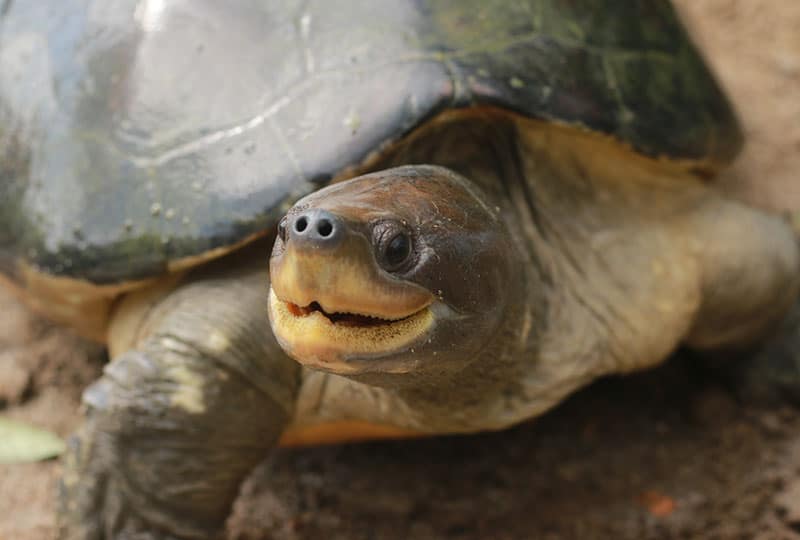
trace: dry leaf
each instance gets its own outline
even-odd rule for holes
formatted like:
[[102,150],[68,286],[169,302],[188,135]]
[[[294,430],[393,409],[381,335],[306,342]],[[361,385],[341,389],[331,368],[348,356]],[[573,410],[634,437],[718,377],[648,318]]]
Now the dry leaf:
[[0,464],[7,464],[33,462],[58,457],[65,449],[65,445],[61,438],[52,433],[30,425],[10,420],[6,418],[0,417]]

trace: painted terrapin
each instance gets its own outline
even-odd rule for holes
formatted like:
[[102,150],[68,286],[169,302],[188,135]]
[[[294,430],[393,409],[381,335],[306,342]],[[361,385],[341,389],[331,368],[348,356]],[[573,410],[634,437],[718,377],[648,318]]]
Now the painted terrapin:
[[[798,288],[798,250],[784,222],[717,194],[708,180],[738,151],[741,139],[733,113],[665,0],[534,0],[509,2],[348,0],[332,8],[324,2],[105,0],[52,0],[2,3],[0,31],[0,263],[5,281],[42,312],[108,344],[113,358],[102,378],[85,392],[86,422],[72,442],[62,484],[61,533],[64,538],[212,538],[218,536],[243,476],[275,445],[499,429],[537,415],[601,374],[635,370],[660,362],[682,342],[700,350],[745,345],[761,337],[789,307]],[[275,239],[268,276],[266,252]]]

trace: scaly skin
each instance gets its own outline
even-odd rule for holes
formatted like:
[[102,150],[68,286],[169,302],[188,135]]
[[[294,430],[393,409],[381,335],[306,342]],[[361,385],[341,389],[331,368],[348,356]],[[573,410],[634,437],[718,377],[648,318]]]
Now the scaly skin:
[[292,415],[299,378],[298,366],[282,353],[266,329],[266,314],[257,291],[262,291],[266,273],[255,270],[228,274],[223,278],[210,274],[186,284],[147,311],[135,348],[120,355],[108,366],[103,377],[85,392],[86,422],[70,442],[60,494],[60,538],[72,540],[140,538],[147,539],[218,539],[242,478],[268,454]]

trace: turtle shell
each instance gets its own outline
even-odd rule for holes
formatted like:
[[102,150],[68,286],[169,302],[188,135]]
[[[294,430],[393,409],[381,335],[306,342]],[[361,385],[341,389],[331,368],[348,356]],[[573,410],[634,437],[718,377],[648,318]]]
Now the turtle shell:
[[332,8],[328,1],[272,2],[261,0],[41,0],[34,2],[0,2],[0,270],[11,276],[20,263],[44,273],[104,285],[142,279],[166,273],[176,261],[201,260],[205,254],[231,248],[268,229],[293,200],[328,183],[334,176],[446,110],[489,105],[534,118],[578,126],[609,135],[647,155],[723,165],[742,143],[734,114],[667,0],[520,0],[500,2],[481,0],[346,0]]

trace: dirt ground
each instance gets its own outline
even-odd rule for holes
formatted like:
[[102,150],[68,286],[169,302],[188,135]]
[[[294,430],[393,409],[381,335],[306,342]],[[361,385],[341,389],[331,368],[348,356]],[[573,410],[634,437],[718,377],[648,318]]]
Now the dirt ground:
[[[599,381],[539,420],[502,433],[277,452],[247,480],[228,526],[230,540],[371,539],[625,539],[800,539],[800,413],[790,407],[760,408],[740,402],[684,353],[651,373]],[[681,0],[677,2],[693,32],[738,107],[749,141],[744,154],[723,181],[732,191],[760,205],[795,212],[800,209],[800,8],[798,0]],[[104,351],[42,321],[0,291],[0,413],[67,435],[77,425],[80,390],[100,372]],[[53,493],[59,462],[0,467],[0,540],[39,540],[53,537]]]

